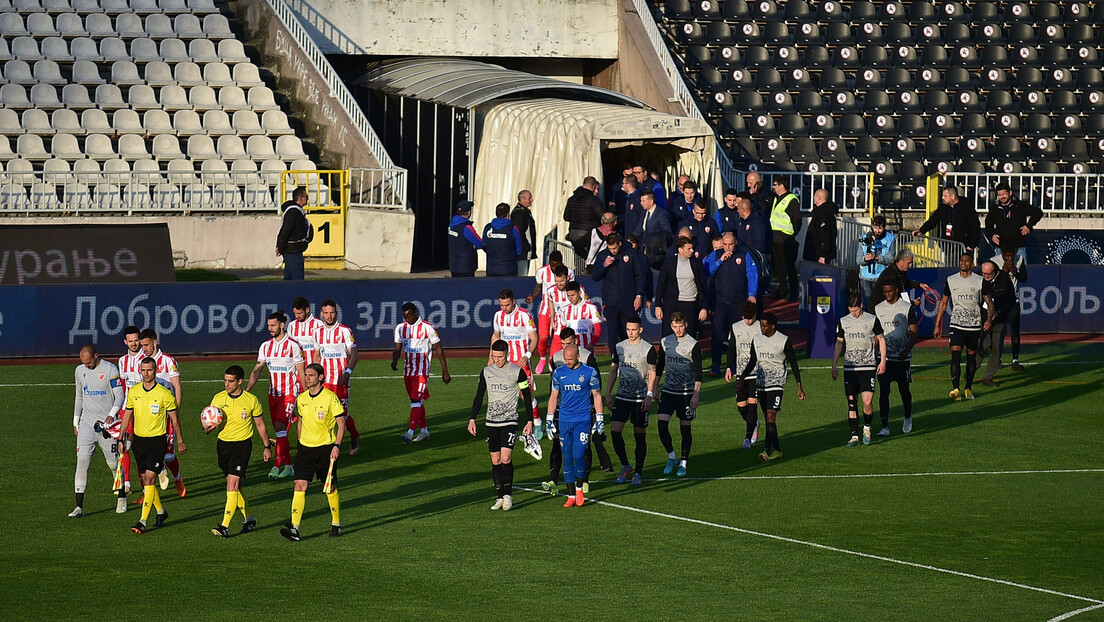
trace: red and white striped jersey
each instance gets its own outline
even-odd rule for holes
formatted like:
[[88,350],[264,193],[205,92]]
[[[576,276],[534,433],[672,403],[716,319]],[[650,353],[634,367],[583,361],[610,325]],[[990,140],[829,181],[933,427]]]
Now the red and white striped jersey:
[[579,347],[592,350],[596,339],[596,325],[602,324],[602,318],[596,306],[587,300],[582,300],[576,305],[568,304],[557,313],[554,323],[554,330],[553,334],[557,335],[565,327],[571,327],[577,334]]
[[412,325],[404,321],[395,326],[394,343],[401,344],[405,359],[404,368],[404,376],[430,376],[432,353],[432,346],[441,342],[438,334],[432,325],[420,319]]
[[156,362],[156,377],[164,381],[166,386],[171,392],[175,393],[172,388],[171,379],[180,376],[178,365],[174,358],[158,350],[152,357]]
[[124,395],[132,387],[142,382],[139,367],[141,360],[146,357],[140,349],[137,354],[132,355],[129,351],[119,359],[119,366],[120,374],[124,382]]
[[517,365],[525,367],[529,365],[529,334],[536,332],[536,327],[529,312],[515,305],[515,310],[509,314],[501,310],[496,313],[493,320],[493,330],[499,333],[501,339],[505,340],[509,346],[508,361]]
[[[566,290],[562,290],[554,286],[546,293],[542,307],[542,313],[545,313],[544,309],[551,309],[551,317],[554,319],[562,310],[571,304],[567,296]],[[582,300],[585,301],[589,299],[584,288],[580,284],[580,292]]]
[[[544,305],[547,298],[551,290],[555,288],[555,280],[553,272],[549,265],[545,265],[538,269],[536,273],[535,280],[541,285],[542,291],[541,307],[540,312],[543,316],[550,313]],[[574,269],[568,268],[568,273],[569,281],[575,279]]]
[[287,324],[286,331],[288,335],[298,342],[302,349],[305,362],[318,362],[316,334],[324,326],[324,322],[311,314],[305,321],[293,320]]
[[338,380],[348,365],[351,350],[357,347],[351,330],[343,324],[337,323],[332,327],[327,327],[323,322],[321,329],[314,335],[324,371],[324,382],[328,384],[336,384]]
[[281,340],[271,339],[264,342],[259,348],[258,361],[266,364],[270,375],[270,387],[269,394],[276,397],[291,396],[298,396],[302,391],[297,372],[296,365],[304,362],[302,349],[296,340],[286,336]]

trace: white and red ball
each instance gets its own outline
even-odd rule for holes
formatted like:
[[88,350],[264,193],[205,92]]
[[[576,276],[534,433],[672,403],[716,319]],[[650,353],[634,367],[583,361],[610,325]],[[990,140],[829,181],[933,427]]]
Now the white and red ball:
[[208,406],[201,411],[201,421],[204,429],[209,430],[218,426],[225,420],[225,415],[223,411],[217,407],[213,406]]

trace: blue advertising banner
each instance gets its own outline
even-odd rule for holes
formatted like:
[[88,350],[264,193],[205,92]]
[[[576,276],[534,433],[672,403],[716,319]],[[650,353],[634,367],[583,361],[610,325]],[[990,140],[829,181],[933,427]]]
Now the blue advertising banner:
[[[331,297],[338,305],[338,320],[351,328],[360,349],[392,349],[394,325],[401,320],[401,306],[409,300],[419,308],[420,316],[436,327],[446,347],[481,347],[489,345],[494,313],[499,310],[498,294],[504,287],[513,289],[520,305],[536,314],[540,299],[526,305],[523,298],[533,290],[533,278],[477,278],[469,279],[410,279],[345,281],[172,283],[139,285],[90,285],[0,286],[0,357],[73,355],[81,344],[92,343],[105,353],[122,352],[122,328],[131,324],[155,329],[166,352],[177,354],[254,352],[267,338],[266,316],[281,308],[291,317],[291,300],[300,294],[308,298],[316,312],[320,301]],[[646,339],[658,340],[661,324],[650,311],[643,314]],[[579,279],[591,299],[601,308],[600,285],[585,277]]]

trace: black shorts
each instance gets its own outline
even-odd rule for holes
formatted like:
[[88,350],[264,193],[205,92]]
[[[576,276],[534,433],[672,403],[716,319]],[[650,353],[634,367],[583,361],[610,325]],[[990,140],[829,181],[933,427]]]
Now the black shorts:
[[661,394],[658,414],[674,415],[679,419],[683,421],[693,421],[696,417],[696,409],[690,408],[691,395],[672,394],[664,391]]
[[166,435],[160,435],[152,437],[146,437],[135,435],[131,437],[131,450],[134,455],[136,465],[139,473],[148,471],[158,474],[164,469],[164,458],[166,450]]
[[253,442],[252,438],[239,441],[228,441],[218,440],[216,446],[218,464],[225,475],[235,475],[244,479],[253,447]]
[[886,372],[878,376],[879,382],[887,386],[892,382],[896,382],[900,384],[910,384],[912,380],[911,375],[911,361],[907,360],[902,361],[898,360],[886,359]]
[[757,388],[758,403],[764,411],[769,410],[780,412],[781,408],[784,390],[779,388],[771,389]]
[[736,394],[737,402],[745,402],[756,396],[755,387],[756,376],[749,376],[737,385]]
[[[324,482],[329,471],[330,457],[334,445],[330,444],[317,447],[311,447],[299,445],[293,462],[294,480],[312,481],[312,476]],[[336,462],[332,472],[333,482],[336,482],[338,468]]]
[[615,398],[613,404],[611,415],[611,421],[624,423],[631,422],[634,427],[645,428],[648,426],[649,418],[649,411],[643,409],[643,401],[639,402]]
[[864,392],[875,392],[876,374],[875,370],[852,370],[844,369],[844,381],[845,395],[850,396],[856,396]]
[[489,451],[493,453],[499,451],[504,448],[512,450],[516,443],[518,436],[517,424],[516,423],[500,427],[496,427],[486,426],[486,435]]
[[951,328],[949,332],[949,342],[952,347],[957,346],[964,347],[969,351],[975,351],[978,349],[981,335],[981,330],[966,330],[955,328]]

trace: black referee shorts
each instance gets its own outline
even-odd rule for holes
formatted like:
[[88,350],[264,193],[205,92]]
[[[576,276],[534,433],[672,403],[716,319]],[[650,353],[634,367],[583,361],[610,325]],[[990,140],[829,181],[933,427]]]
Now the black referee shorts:
[[225,475],[234,475],[244,479],[253,447],[252,437],[241,441],[230,441],[218,440],[216,447],[218,464]]
[[164,468],[164,460],[166,445],[166,435],[162,434],[157,436],[149,437],[134,435],[131,441],[131,450],[134,455],[136,465],[139,473],[150,471],[158,475]]
[[[309,482],[315,477],[320,481],[324,482],[329,471],[330,457],[334,445],[330,444],[316,447],[311,447],[299,445],[293,462],[294,480],[303,480]],[[334,486],[336,485],[338,468],[335,462],[332,473]]]

